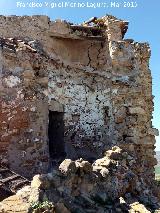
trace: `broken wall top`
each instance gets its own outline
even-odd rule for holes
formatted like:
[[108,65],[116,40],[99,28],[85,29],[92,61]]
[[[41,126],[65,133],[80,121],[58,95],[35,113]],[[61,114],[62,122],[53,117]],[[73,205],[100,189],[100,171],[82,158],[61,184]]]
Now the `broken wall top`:
[[[61,57],[61,53],[63,55],[65,51],[59,51],[58,54],[55,50],[55,41],[53,41],[58,39],[61,43],[68,44],[67,49],[72,47],[72,51],[77,48],[82,48],[82,52],[87,52],[88,46],[96,47],[98,49],[103,46],[104,57],[102,62],[103,66],[94,67],[98,65],[93,66],[91,71],[95,70],[95,69],[107,71],[112,69],[112,65],[116,57],[117,64],[121,59],[122,55],[117,55],[117,53],[122,51],[124,55],[129,57],[129,61],[134,58],[126,51],[132,52],[132,55],[137,55],[137,59],[141,54],[141,58],[149,59],[150,55],[150,51],[149,47],[146,43],[142,44],[137,43],[130,39],[126,40],[122,40],[128,28],[128,22],[118,19],[113,16],[105,16],[101,18],[97,18],[95,17],[90,20],[79,25],[75,25],[71,23],[64,21],[59,20],[53,21],[50,20],[48,16],[37,15],[33,16],[0,16],[0,38],[12,38],[26,42],[27,44],[34,40],[36,41],[40,41],[43,51],[49,58],[60,63],[65,63],[63,57]],[[72,64],[76,68],[81,68],[85,70],[89,63],[84,63],[80,61],[78,56],[75,63],[76,53],[75,55],[73,51],[74,59],[70,61],[71,63],[66,62],[67,66]],[[81,66],[77,65],[79,61],[83,65]],[[80,41],[84,41],[83,46]],[[98,62],[100,60],[97,58]],[[110,45],[107,43],[110,42]],[[64,48],[64,44],[62,45]],[[111,57],[110,59],[109,54]]]
[[60,20],[52,21],[46,16],[38,15],[33,16],[21,16],[23,17],[15,16],[0,16],[0,31],[1,29],[0,36],[3,37],[26,37],[26,39],[30,37],[37,39],[43,35],[43,37],[47,36],[56,37],[68,38],[77,39],[91,39],[104,40],[106,36],[104,32],[108,31],[107,32],[109,39],[114,40],[121,40],[124,36],[124,35],[127,30],[128,26],[128,22],[117,19],[112,16],[105,16],[101,18],[92,21],[88,23],[86,22],[80,25],[76,25]]

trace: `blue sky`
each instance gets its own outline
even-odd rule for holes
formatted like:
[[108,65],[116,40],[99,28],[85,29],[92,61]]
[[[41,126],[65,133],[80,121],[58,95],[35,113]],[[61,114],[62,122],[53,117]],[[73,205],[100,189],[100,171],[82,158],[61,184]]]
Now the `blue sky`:
[[[126,34],[126,38],[132,38],[136,41],[142,42],[146,41],[150,44],[152,52],[150,63],[150,69],[152,70],[153,84],[153,90],[155,109],[153,115],[153,126],[160,130],[160,115],[159,111],[160,105],[160,51],[160,0],[151,0],[153,1],[145,0],[125,0],[75,0],[0,0],[0,15],[28,15],[39,14],[48,15],[52,19],[65,19],[72,22],[76,23],[80,23],[94,16],[100,17],[106,14],[111,14],[125,20],[130,21],[128,33]],[[55,3],[66,2],[71,3],[83,3],[87,4],[87,1],[91,6],[91,3],[108,3],[108,8],[79,8],[57,8],[45,7],[44,5],[45,1],[49,5]],[[43,6],[38,8],[21,7],[17,7],[17,2],[25,4],[26,7],[30,3],[35,2],[33,3],[43,4]],[[134,8],[123,8],[124,2],[136,2],[138,6]],[[157,137],[156,140],[157,150],[160,150],[160,137]],[[110,7],[111,2],[120,4],[119,8]]]

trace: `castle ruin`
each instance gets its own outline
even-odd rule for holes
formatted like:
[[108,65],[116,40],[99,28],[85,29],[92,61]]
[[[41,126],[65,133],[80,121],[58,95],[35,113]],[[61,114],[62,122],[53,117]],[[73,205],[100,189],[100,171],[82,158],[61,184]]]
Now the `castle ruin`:
[[138,43],[131,39],[123,39],[128,28],[128,22],[120,20],[112,16],[105,16],[92,22],[81,25],[76,25],[60,20],[52,21],[46,16],[26,16],[20,17],[12,16],[6,17],[1,15],[0,20],[0,109],[0,162],[2,166],[8,167],[12,170],[28,178],[38,173],[46,173],[54,160],[69,158],[73,160],[81,158],[92,162],[103,156],[105,151],[117,146],[134,156],[134,160],[130,160],[130,165],[137,175],[150,185],[154,179],[155,151],[155,136],[159,133],[152,126],[152,118],[153,104],[151,72],[149,68],[150,50],[148,43]]

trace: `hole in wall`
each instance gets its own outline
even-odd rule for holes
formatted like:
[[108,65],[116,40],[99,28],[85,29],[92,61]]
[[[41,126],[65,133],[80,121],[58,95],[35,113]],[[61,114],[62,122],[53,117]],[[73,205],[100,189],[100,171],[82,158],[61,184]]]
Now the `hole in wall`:
[[49,147],[49,153],[51,158],[53,159],[57,159],[65,157],[65,151],[64,134],[64,114],[63,112],[51,111],[49,109],[49,125],[48,129]]

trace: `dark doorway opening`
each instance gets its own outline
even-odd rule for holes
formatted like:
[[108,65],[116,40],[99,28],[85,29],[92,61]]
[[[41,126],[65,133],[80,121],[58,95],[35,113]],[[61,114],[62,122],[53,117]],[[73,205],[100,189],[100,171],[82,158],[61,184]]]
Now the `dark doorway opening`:
[[49,126],[48,130],[49,144],[49,149],[50,157],[53,159],[59,159],[65,157],[65,151],[64,134],[64,114],[63,112],[49,111]]

